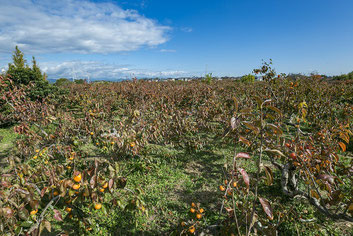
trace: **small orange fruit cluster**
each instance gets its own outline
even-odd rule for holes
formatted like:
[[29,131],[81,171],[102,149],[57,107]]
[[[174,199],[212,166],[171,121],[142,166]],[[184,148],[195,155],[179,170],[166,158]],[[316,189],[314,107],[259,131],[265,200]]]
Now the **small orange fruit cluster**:
[[98,190],[103,193],[104,192],[107,187],[108,189],[108,182],[104,182],[101,184],[101,188]]
[[[181,226],[184,228],[183,231],[184,232],[189,232],[190,234],[194,234],[196,230],[196,228],[195,226],[200,223],[199,220],[203,217],[203,213],[206,211],[202,208],[200,208],[200,203],[195,204],[194,201],[193,203],[192,201],[190,210],[189,210],[193,217],[193,219],[188,223],[184,222],[186,221],[181,222]],[[196,222],[195,220],[196,217]]]
[[203,217],[204,209],[202,208],[200,208],[199,204],[200,203],[196,204],[193,202],[192,201],[190,211],[192,214],[196,213],[195,217],[199,220]]
[[230,180],[230,182],[227,181],[229,180],[224,180],[224,184],[226,185],[220,185],[219,188],[220,191],[224,192],[226,191],[225,199],[226,198],[228,197],[226,196],[232,196],[234,189],[232,188],[237,188],[237,182],[234,180]]
[[68,158],[68,159],[72,161],[75,157],[76,155],[76,153],[75,152],[71,152],[71,153]]
[[196,223],[191,224],[193,225],[188,226],[186,222],[182,221],[184,222],[181,222],[181,226],[184,228],[183,231],[184,232],[186,231],[190,233],[190,234],[194,234],[196,230],[196,226],[195,228]]

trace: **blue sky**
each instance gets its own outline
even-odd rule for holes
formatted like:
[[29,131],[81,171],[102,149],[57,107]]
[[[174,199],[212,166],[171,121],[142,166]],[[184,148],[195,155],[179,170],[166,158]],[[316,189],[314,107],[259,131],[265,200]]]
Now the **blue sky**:
[[204,75],[206,70],[217,76],[236,76],[245,74],[260,66],[262,59],[267,60],[271,58],[277,71],[287,73],[307,73],[315,72],[332,75],[350,72],[353,68],[353,0],[298,0],[294,1],[284,0],[188,0],[169,1],[163,0],[112,0],[108,1],[74,0],[51,1],[47,0],[0,0],[2,11],[0,15],[0,68],[5,68],[11,60],[11,54],[16,44],[29,58],[34,54],[42,69],[53,79],[63,77],[89,77],[93,79],[112,79],[136,77],[171,77]]

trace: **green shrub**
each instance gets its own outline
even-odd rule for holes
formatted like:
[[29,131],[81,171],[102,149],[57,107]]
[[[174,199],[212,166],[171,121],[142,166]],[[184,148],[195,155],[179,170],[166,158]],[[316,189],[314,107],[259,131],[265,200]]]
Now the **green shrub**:
[[35,58],[33,57],[32,63],[32,67],[29,66],[24,58],[24,54],[20,51],[18,47],[16,46],[13,56],[13,62],[9,63],[9,67],[7,72],[7,76],[12,80],[14,86],[34,84],[34,87],[28,91],[28,96],[33,100],[38,99],[42,99],[46,97],[50,94],[57,93],[58,89],[51,85],[49,83],[46,79],[46,74],[41,72],[40,68],[37,65]]
[[59,80],[58,78],[54,84],[56,86],[61,87],[59,86],[64,86],[72,83],[69,79],[65,78],[60,78]]
[[213,80],[212,73],[207,73],[209,74],[206,74],[204,79],[202,80],[208,84],[212,84],[211,83]]
[[253,83],[255,80],[255,76],[250,74],[246,75],[245,75],[241,78],[241,82],[248,83]]
[[353,80],[353,71],[347,74],[343,74],[338,76],[334,76],[333,79],[338,80]]
[[73,82],[75,82],[75,84],[85,84],[86,81],[83,79],[77,79]]

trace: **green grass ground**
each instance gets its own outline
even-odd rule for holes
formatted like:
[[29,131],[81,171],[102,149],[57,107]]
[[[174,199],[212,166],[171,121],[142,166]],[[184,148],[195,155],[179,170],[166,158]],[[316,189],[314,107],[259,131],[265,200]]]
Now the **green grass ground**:
[[208,150],[195,153],[186,153],[180,150],[153,145],[149,147],[149,155],[145,157],[150,164],[148,173],[136,171],[129,178],[130,184],[134,186],[140,186],[144,188],[145,193],[144,198],[150,213],[149,218],[144,219],[147,230],[158,231],[169,231],[177,226],[183,220],[187,220],[191,202],[199,203],[206,211],[205,224],[214,221],[220,208],[222,194],[218,190],[218,186],[222,181],[222,168],[228,153],[232,150]]
[[8,128],[1,128],[0,131],[0,164],[3,164],[4,160],[9,154],[13,153],[14,142],[17,137],[17,134],[14,132],[12,127]]
[[[218,225],[222,219],[219,215],[223,193],[219,191],[218,186],[223,182],[223,168],[226,163],[230,163],[234,152],[234,147],[217,142],[211,142],[212,146],[207,147],[200,151],[189,153],[184,150],[169,146],[153,145],[148,145],[139,157],[123,158],[118,162],[128,180],[126,188],[131,189],[141,188],[141,198],[145,202],[148,213],[138,216],[135,223],[128,221],[128,216],[99,214],[99,225],[102,235],[112,234],[117,235],[135,234],[144,235],[168,235],[177,230],[181,221],[187,221],[189,218],[190,203],[200,203],[205,210],[205,215],[202,220],[203,226]],[[276,195],[284,201],[288,201],[288,208],[293,207],[299,211],[305,209],[306,214],[304,219],[316,219],[312,222],[295,223],[289,222],[283,223],[280,228],[281,235],[347,235],[353,231],[352,224],[341,222],[328,222],[309,205],[301,200],[292,201],[281,196],[278,176],[275,171],[275,176],[278,182],[269,188],[259,190],[263,196]],[[8,155],[14,152],[14,142],[17,137],[12,128],[0,129],[0,135],[2,139],[0,143],[0,158],[4,159]],[[245,161],[242,165],[247,165],[248,174],[255,171],[254,162]],[[58,230],[72,227],[69,225],[58,225]],[[210,234],[216,234],[215,231],[204,229]],[[94,153],[94,148],[85,146]]]

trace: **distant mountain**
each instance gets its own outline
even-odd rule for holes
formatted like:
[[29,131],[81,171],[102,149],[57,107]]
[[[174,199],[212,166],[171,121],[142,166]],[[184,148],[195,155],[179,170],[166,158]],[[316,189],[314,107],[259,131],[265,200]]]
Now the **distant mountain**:
[[47,81],[51,84],[55,83],[56,81],[56,79],[47,79]]

